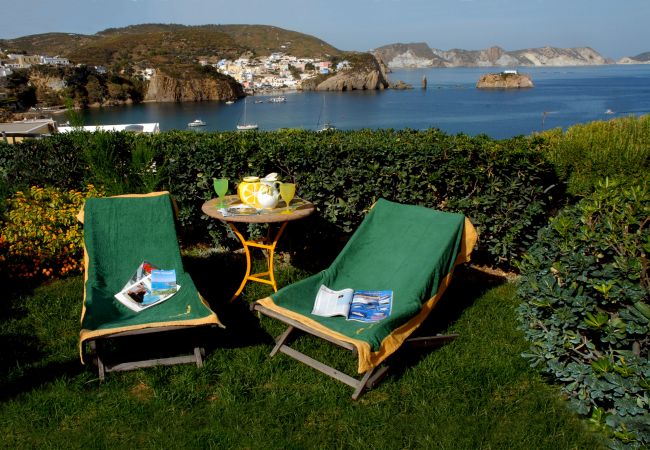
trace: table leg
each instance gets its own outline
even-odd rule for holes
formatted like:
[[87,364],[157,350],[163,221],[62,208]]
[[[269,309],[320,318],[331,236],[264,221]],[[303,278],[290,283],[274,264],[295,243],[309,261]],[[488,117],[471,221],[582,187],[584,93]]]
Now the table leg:
[[[246,258],[246,271],[244,277],[240,286],[230,301],[235,300],[243,291],[246,284],[249,280],[265,284],[271,285],[276,293],[277,291],[277,286],[275,281],[273,261],[275,248],[288,222],[283,222],[271,241],[271,233],[270,228],[266,239],[263,239],[262,242],[245,239],[233,223],[229,221],[229,225],[242,244]],[[251,274],[251,262],[250,247],[262,249],[267,251],[267,271]]]

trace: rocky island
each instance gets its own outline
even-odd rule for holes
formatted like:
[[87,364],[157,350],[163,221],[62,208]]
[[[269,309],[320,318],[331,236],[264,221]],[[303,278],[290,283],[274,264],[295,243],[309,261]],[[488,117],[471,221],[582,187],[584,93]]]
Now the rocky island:
[[511,89],[530,88],[535,87],[529,74],[521,74],[516,71],[505,71],[500,73],[491,73],[483,75],[476,84],[476,88],[481,89]]

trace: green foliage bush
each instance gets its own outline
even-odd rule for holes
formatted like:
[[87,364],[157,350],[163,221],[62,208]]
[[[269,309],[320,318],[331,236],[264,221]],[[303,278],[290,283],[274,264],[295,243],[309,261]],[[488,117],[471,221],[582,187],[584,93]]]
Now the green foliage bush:
[[548,158],[557,168],[561,178],[567,180],[569,192],[574,195],[586,195],[593,191],[599,180],[605,177],[625,177],[631,179],[646,177],[650,174],[650,115],[639,117],[632,116],[605,121],[599,121],[572,126],[565,133],[560,129],[551,130],[542,134],[539,140]]
[[317,221],[302,233],[308,243],[325,242],[330,250],[357,227],[372,204],[381,197],[396,201],[461,212],[467,215],[479,229],[480,237],[476,259],[495,264],[505,264],[524,251],[539,227],[545,224],[553,203],[562,195],[558,190],[545,191],[548,187],[558,183],[553,170],[537,152],[528,150],[529,142],[523,138],[497,142],[484,136],[473,138],[464,135],[450,136],[436,130],[420,131],[370,130],[328,133],[289,130],[270,133],[216,133],[205,135],[188,132],[172,132],[153,136],[151,145],[161,149],[166,158],[168,179],[163,182],[179,200],[181,221],[186,229],[206,225],[201,219],[200,204],[214,195],[209,182],[212,177],[226,177],[235,182],[244,176],[280,172],[284,179],[297,183],[297,194],[314,202],[318,209]]
[[597,187],[593,194],[565,210],[541,232],[520,266],[521,276],[518,293],[524,300],[518,310],[521,326],[532,346],[525,357],[561,382],[573,406],[582,414],[587,414],[599,425],[607,424],[612,434],[621,443],[638,449],[650,445],[650,278],[648,258],[650,254],[650,183],[629,187],[607,181]]
[[150,144],[148,137],[126,133],[104,132],[91,133],[80,131],[64,134],[56,134],[46,139],[28,140],[12,145],[0,141],[0,190],[9,193],[28,189],[32,185],[56,187],[66,189],[83,190],[87,184],[98,186],[108,195],[148,192],[154,190],[158,187],[162,173],[158,168],[164,166],[164,160],[158,149]]
[[[279,172],[283,179],[297,182],[297,195],[316,203],[318,214],[295,235],[298,246],[310,245],[315,251],[336,253],[349,233],[354,231],[372,204],[381,197],[404,203],[417,204],[466,214],[478,228],[480,237],[475,259],[487,263],[505,265],[525,251],[539,227],[544,225],[562,193],[553,167],[545,162],[541,153],[530,148],[538,145],[523,137],[498,142],[485,136],[471,137],[464,135],[450,136],[437,130],[419,131],[368,130],[319,133],[307,131],[286,130],[266,133],[201,133],[174,131],[151,135],[137,135],[129,133],[73,133],[7,147],[0,146],[0,168],[6,169],[8,187],[22,187],[27,183],[78,189],[87,183],[96,185],[109,195],[160,189],[170,190],[179,203],[179,220],[186,239],[205,240],[210,234],[223,240],[224,228],[202,214],[200,207],[204,201],[215,196],[211,184],[212,177],[225,177],[231,180],[231,193],[235,193],[235,184],[245,176]],[[316,249],[315,243],[324,243]]]
[[82,139],[75,140],[69,135],[59,135],[46,139],[36,140],[28,139],[14,145],[5,143],[0,139],[0,174],[7,193],[14,193],[20,190],[27,190],[32,185],[45,186],[55,186],[60,188],[81,190],[85,185],[88,168],[82,157],[83,146],[88,142],[89,134],[85,134]]

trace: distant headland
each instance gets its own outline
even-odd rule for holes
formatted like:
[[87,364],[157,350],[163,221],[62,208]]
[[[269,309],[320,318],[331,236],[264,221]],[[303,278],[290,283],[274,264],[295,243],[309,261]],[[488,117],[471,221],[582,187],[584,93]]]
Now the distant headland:
[[603,56],[590,47],[565,48],[549,47],[533,48],[511,51],[506,51],[500,47],[495,46],[480,50],[451,49],[446,51],[430,47],[425,43],[398,43],[386,45],[375,49],[371,52],[386,63],[390,69],[444,67],[529,67],[552,66],[587,66],[613,64],[641,64],[650,63],[650,51],[636,56],[623,58],[617,61]]

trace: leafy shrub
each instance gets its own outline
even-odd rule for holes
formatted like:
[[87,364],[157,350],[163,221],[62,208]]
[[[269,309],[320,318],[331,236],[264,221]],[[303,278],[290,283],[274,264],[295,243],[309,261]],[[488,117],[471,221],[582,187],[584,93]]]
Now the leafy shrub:
[[56,134],[46,139],[28,139],[14,145],[5,144],[0,139],[0,194],[4,184],[5,190],[9,192],[24,191],[33,185],[42,186],[54,186],[65,189],[82,190],[88,184],[93,184],[109,195],[150,192],[158,187],[162,173],[160,169],[164,164],[164,159],[158,148],[151,146],[149,137],[130,133],[102,132],[94,133],[75,131],[70,133]]
[[83,190],[88,168],[82,156],[83,146],[87,145],[89,134],[85,133],[76,140],[76,136],[65,134],[57,134],[45,139],[27,139],[14,145],[4,143],[0,139],[0,173],[3,177],[8,193],[28,190],[30,186],[55,186],[67,189]]
[[82,257],[83,242],[82,225],[78,222],[76,217],[86,198],[99,195],[93,186],[88,186],[86,193],[71,190],[67,191],[50,187],[44,188],[34,186],[24,193],[20,191],[8,200],[8,211],[0,237],[0,265],[10,277],[25,278],[57,277],[81,271],[83,266]]
[[523,259],[519,292],[523,302],[518,310],[521,326],[531,344],[530,351],[524,354],[533,366],[539,366],[560,381],[573,406],[582,414],[590,414],[595,423],[608,425],[614,437],[621,443],[628,443],[634,448],[650,445],[650,278],[648,259],[650,252],[650,185],[627,187],[606,181],[591,195],[563,212],[539,234],[537,242]]
[[302,230],[306,245],[317,242],[328,243],[317,251],[337,250],[335,242],[342,242],[357,227],[375,200],[380,197],[400,202],[462,212],[472,219],[481,234],[476,258],[494,264],[505,264],[523,252],[539,227],[545,224],[554,204],[561,195],[559,190],[544,191],[550,186],[558,184],[553,169],[538,152],[528,150],[529,142],[525,139],[495,141],[487,137],[449,136],[437,130],[419,131],[368,130],[326,133],[288,130],[271,133],[214,133],[206,135],[187,132],[165,133],[152,138],[166,156],[168,177],[165,184],[179,201],[181,225],[195,236],[205,236],[205,228],[215,225],[201,216],[200,205],[214,195],[209,181],[213,176],[226,177],[235,182],[247,175],[280,172],[284,179],[297,182],[297,195],[308,199],[316,205],[318,214],[309,228]]
[[549,130],[541,135],[545,153],[558,170],[561,178],[567,180],[569,193],[576,195],[585,195],[593,191],[599,180],[605,177],[626,177],[632,179],[647,176],[650,171],[650,115],[639,117],[632,116],[605,121],[599,121],[572,126],[564,132],[560,129]]
[[151,192],[158,185],[160,172],[157,167],[157,150],[148,144],[146,137],[139,137],[130,133],[104,132],[97,132],[90,134],[77,132],[77,138],[87,138],[87,144],[83,146],[83,156],[90,169],[85,178],[86,182],[99,186],[109,195],[116,195],[130,193],[140,193]]
[[[323,133],[293,130],[263,133],[200,133],[172,131],[153,135],[137,135],[130,133],[76,133],[18,145],[12,151],[0,149],[0,169],[6,168],[11,193],[24,188],[24,183],[80,189],[84,182],[100,187],[107,195],[162,189],[170,190],[179,204],[179,219],[184,240],[205,240],[210,236],[224,243],[224,227],[201,213],[201,204],[215,195],[210,184],[213,176],[231,179],[231,193],[236,182],[246,175],[280,172],[283,178],[297,182],[297,195],[308,199],[316,205],[318,212],[307,224],[300,223],[301,233],[294,233],[295,246],[311,246],[315,253],[335,254],[351,232],[355,230],[374,201],[380,197],[396,201],[461,212],[471,218],[481,235],[474,259],[491,264],[507,265],[527,248],[538,228],[544,225],[555,204],[563,195],[559,188],[548,188],[559,185],[554,169],[525,137],[496,142],[485,136],[471,137],[464,135],[451,136],[434,129],[425,131],[364,130]],[[35,160],[26,162],[19,156],[26,152]]]

